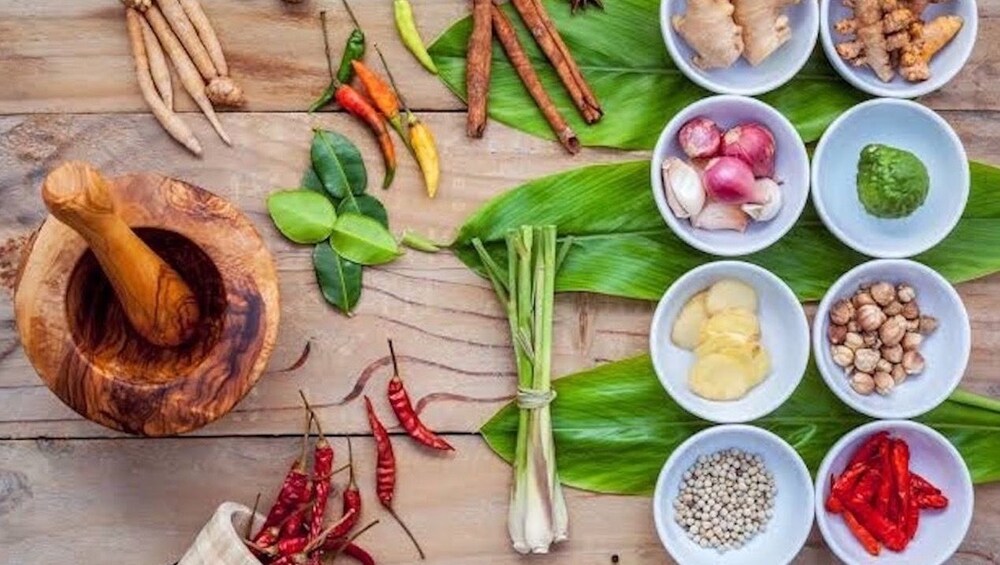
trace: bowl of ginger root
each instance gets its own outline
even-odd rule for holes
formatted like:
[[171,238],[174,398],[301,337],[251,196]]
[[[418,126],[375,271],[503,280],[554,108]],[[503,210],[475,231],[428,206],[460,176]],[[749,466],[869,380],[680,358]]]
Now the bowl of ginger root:
[[821,42],[828,59],[841,76],[855,87],[875,96],[902,98],[914,98],[940,89],[958,74],[970,56],[975,43],[978,27],[976,0],[820,0],[820,28]]

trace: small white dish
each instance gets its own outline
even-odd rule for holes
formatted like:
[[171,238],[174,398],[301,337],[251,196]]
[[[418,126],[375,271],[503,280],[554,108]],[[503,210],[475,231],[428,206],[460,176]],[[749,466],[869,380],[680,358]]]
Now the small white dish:
[[[696,249],[717,256],[736,256],[747,255],[769,247],[788,232],[802,213],[809,194],[809,161],[805,146],[792,124],[774,108],[755,99],[741,96],[718,95],[704,99],[690,105],[673,117],[663,130],[655,147],[651,162],[651,185],[657,206],[666,223],[677,236]],[[780,184],[783,200],[782,208],[775,218],[766,222],[752,222],[743,233],[727,230],[713,231],[694,228],[689,220],[677,218],[670,209],[666,199],[662,175],[662,164],[667,157],[675,156],[686,159],[677,139],[678,132],[689,120],[699,116],[709,117],[724,131],[746,122],[758,122],[769,128],[775,139],[775,180]]]
[[[650,350],[654,369],[667,392],[682,408],[703,419],[722,423],[745,422],[765,416],[780,406],[794,391],[803,377],[809,358],[809,328],[804,310],[791,289],[775,275],[757,265],[736,261],[719,261],[696,267],[675,281],[660,300],[652,319],[650,334]],[[753,287],[758,295],[758,316],[761,327],[761,343],[772,358],[772,371],[764,380],[740,399],[732,401],[714,401],[705,399],[693,393],[688,384],[690,368],[695,358],[694,353],[676,346],[671,339],[672,328],[679,312],[690,298],[719,281],[728,278],[737,279]]]
[[929,64],[930,79],[920,82],[909,82],[898,75],[888,83],[883,82],[866,66],[857,67],[841,58],[836,51],[836,44],[852,39],[835,32],[834,25],[839,21],[851,17],[853,11],[840,0],[819,0],[821,42],[829,62],[845,80],[858,89],[878,97],[913,98],[927,94],[941,88],[953,79],[964,66],[973,51],[978,30],[978,16],[976,0],[956,0],[928,5],[922,17],[926,22],[940,15],[953,14],[963,17],[964,23],[958,34],[932,58]]
[[[802,459],[789,444],[771,432],[749,425],[722,425],[709,428],[692,436],[674,450],[662,469],[657,482],[653,498],[654,521],[661,541],[674,560],[685,565],[758,565],[763,563],[776,565],[790,563],[805,544],[813,523],[812,501],[814,497],[812,479]],[[714,549],[704,548],[693,542],[675,520],[673,503],[684,474],[696,461],[696,457],[735,447],[749,453],[760,455],[765,465],[774,476],[777,489],[773,516],[766,525],[766,529],[741,548],[720,553]]]
[[[832,285],[820,303],[813,322],[813,348],[817,366],[828,387],[846,404],[855,410],[872,417],[900,419],[917,417],[933,409],[943,402],[957,387],[966,369],[971,350],[971,329],[968,315],[961,298],[951,284],[939,274],[925,265],[907,260],[874,260],[863,264],[846,273]],[[939,323],[936,331],[925,337],[919,351],[926,361],[923,373],[910,376],[885,396],[874,393],[866,396],[856,393],[851,387],[845,370],[834,363],[827,334],[830,324],[829,311],[838,300],[852,297],[861,285],[883,281],[894,284],[907,283],[915,289],[918,303],[922,314],[937,318]]]
[[[970,176],[967,156],[961,141],[947,122],[932,110],[909,100],[876,99],[856,105],[834,121],[821,138],[813,156],[811,194],[819,216],[830,231],[845,244],[863,254],[883,258],[899,258],[917,255],[940,243],[956,226],[964,212],[970,189]],[[896,219],[881,219],[867,213],[857,194],[857,168],[862,148],[875,142],[912,152],[924,163],[930,178],[929,192],[923,205],[908,217]]]
[[[916,563],[924,565],[938,565],[945,562],[958,548],[967,533],[973,515],[974,491],[969,470],[956,448],[940,433],[920,423],[902,420],[875,421],[861,426],[843,436],[829,451],[820,465],[815,481],[815,516],[818,527],[826,543],[839,559],[849,564],[905,565]],[[921,510],[916,535],[903,552],[897,553],[884,548],[877,558],[866,553],[839,516],[826,511],[825,502],[830,490],[831,475],[840,475],[856,448],[871,435],[884,430],[907,442],[910,453],[910,469],[937,486],[949,500],[948,506],[940,510]]]
[[792,32],[790,40],[780,47],[755,68],[741,56],[730,68],[700,69],[691,62],[695,54],[671,23],[673,15],[683,15],[687,10],[687,0],[661,0],[660,9],[661,32],[668,52],[677,68],[686,76],[698,85],[715,93],[755,96],[774,90],[791,80],[807,62],[817,42],[820,16],[816,0],[801,0],[796,4],[786,6],[782,12],[788,17]]

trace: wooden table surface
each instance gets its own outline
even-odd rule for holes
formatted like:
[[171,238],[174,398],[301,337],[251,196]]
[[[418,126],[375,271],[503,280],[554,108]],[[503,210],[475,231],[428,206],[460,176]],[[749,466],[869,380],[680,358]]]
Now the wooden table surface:
[[[326,431],[337,433],[336,449],[345,454],[345,437],[352,436],[370,520],[379,515],[372,491],[373,450],[358,393],[362,384],[382,391],[389,372],[385,338],[394,337],[413,396],[422,400],[426,421],[456,444],[457,454],[438,458],[397,441],[400,470],[397,506],[429,553],[428,563],[462,565],[522,562],[510,549],[505,524],[511,471],[476,435],[477,428],[514,392],[514,374],[506,321],[489,287],[450,255],[409,254],[391,265],[367,270],[358,315],[349,320],[325,305],[316,287],[308,248],[291,245],[272,229],[263,202],[276,187],[295,187],[307,162],[312,126],[341,130],[360,145],[375,176],[382,174],[375,147],[364,129],[343,114],[308,115],[301,111],[325,84],[326,72],[317,13],[323,5],[331,9],[334,43],[340,45],[350,29],[339,1],[313,0],[291,8],[276,0],[213,0],[205,3],[228,52],[233,75],[244,85],[250,103],[244,111],[221,116],[237,146],[225,148],[198,113],[185,116],[205,146],[204,159],[191,158],[160,129],[140,99],[125,36],[122,9],[116,0],[6,0],[0,3],[0,204],[0,326],[0,563],[12,565],[71,563],[167,565],[176,561],[220,501],[251,503],[258,490],[269,494],[297,451],[301,417],[296,389],[304,389],[318,406]],[[267,375],[228,417],[182,438],[152,439],[125,437],[84,420],[60,403],[32,371],[18,343],[9,288],[18,245],[46,216],[37,191],[47,170],[66,159],[85,159],[112,174],[151,169],[198,184],[234,201],[259,226],[276,258],[283,304],[280,337],[270,366],[277,369],[292,363],[310,340],[313,348],[305,366],[293,373]],[[491,122],[484,140],[471,142],[465,138],[463,106],[437,79],[422,71],[397,40],[389,0],[353,0],[355,10],[370,38],[384,49],[412,103],[436,132],[443,159],[443,183],[436,201],[425,199],[414,162],[403,157],[394,189],[377,194],[388,207],[394,229],[414,228],[438,240],[448,240],[462,220],[489,198],[531,178],[586,164],[645,155],[590,149],[571,159],[557,146]],[[542,562],[567,565],[663,563],[669,561],[653,530],[650,498],[597,495],[570,489],[571,540]],[[565,374],[644,351],[652,304],[590,295],[560,295],[557,300],[554,354],[555,374]],[[1000,0],[981,0],[979,42],[968,66],[946,89],[924,99],[957,129],[971,157],[1000,164]],[[960,286],[973,321],[973,357],[963,385],[975,391],[1000,396],[1000,275]],[[1000,485],[977,487],[975,519],[955,563],[997,563],[1000,558]],[[466,13],[468,0],[414,0],[421,27],[430,39]],[[381,563],[412,563],[415,554],[398,527],[388,520],[366,538]],[[815,532],[797,561],[827,564],[835,560]],[[184,97],[178,105],[190,111],[194,106]]]

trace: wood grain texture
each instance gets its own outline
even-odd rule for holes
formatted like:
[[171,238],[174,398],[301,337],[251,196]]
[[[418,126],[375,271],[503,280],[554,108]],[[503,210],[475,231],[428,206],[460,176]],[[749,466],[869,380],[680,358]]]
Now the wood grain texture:
[[[195,429],[222,416],[246,394],[260,376],[276,341],[279,313],[276,274],[272,260],[254,226],[229,203],[200,188],[154,174],[136,174],[109,180],[103,185],[91,185],[85,202],[74,200],[81,194],[50,176],[45,182],[45,202],[88,237],[84,237],[52,216],[40,228],[25,259],[15,294],[15,311],[20,340],[32,365],[49,387],[72,409],[92,420],[117,430],[144,435],[170,435]],[[179,276],[202,314],[191,338],[171,348],[152,345],[134,325],[137,316],[126,311],[140,307],[143,297],[157,309],[170,305],[163,297],[163,272]],[[128,225],[143,229],[137,236]]]
[[[121,5],[109,0],[8,0],[0,4],[0,76],[26,79],[0,81],[0,114],[36,112],[118,112],[145,111],[131,63]],[[327,75],[317,14],[320,9],[330,10],[332,43],[339,51],[352,26],[340,2],[315,0],[292,6],[275,0],[214,0],[204,3],[228,57],[232,77],[244,88],[248,103],[246,111],[303,111],[327,83]],[[390,1],[363,0],[355,10],[370,42],[379,43],[405,88],[407,97],[413,108],[458,111],[465,107],[435,76],[423,71],[397,38]],[[966,68],[944,89],[924,100],[937,109],[1000,110],[1000,97],[993,86],[1000,75],[1000,44],[981,38]],[[468,0],[418,0],[413,6],[423,37],[430,42],[458,18],[468,14]],[[979,38],[1000,37],[1000,0],[979,1]],[[186,95],[177,95],[177,109],[190,111],[196,108]]]
[[[244,438],[234,439],[186,438],[149,440],[43,440],[0,443],[0,564],[94,563],[168,565],[179,557],[218,504],[229,499],[251,505],[256,493],[263,492],[263,504],[269,504],[289,462],[299,454],[297,438]],[[439,457],[398,438],[394,441],[400,470],[395,509],[406,519],[428,553],[427,565],[488,565],[526,562],[509,549],[505,526],[510,471],[477,437],[449,437],[458,450],[451,456]],[[566,491],[572,530],[570,540],[542,561],[554,565],[611,565],[614,554],[626,565],[657,565],[671,562],[653,532],[650,498],[600,496],[571,489]],[[362,539],[381,564],[410,564],[418,561],[400,529],[381,510],[374,495],[374,444],[367,438],[353,438],[353,444],[364,508],[362,522],[382,517],[383,521]],[[1000,519],[1000,484],[977,488],[977,512],[966,540],[950,564],[979,565],[998,562],[1000,547],[995,528]],[[819,565],[833,562],[815,529],[795,563]],[[333,439],[338,463],[346,459],[346,440]]]
[[[222,117],[242,141],[235,149],[218,146],[203,160],[190,159],[148,116],[24,116],[0,118],[0,197],[10,204],[0,209],[0,240],[24,235],[45,216],[30,182],[40,183],[48,167],[64,158],[86,158],[110,173],[169,167],[175,174],[218,192],[248,214],[275,255],[283,301],[282,328],[270,369],[284,368],[298,358],[306,342],[312,340],[312,351],[304,366],[295,372],[267,375],[229,416],[197,432],[206,435],[293,433],[300,428],[296,389],[305,388],[333,429],[357,434],[368,431],[362,414],[337,408],[340,403],[357,399],[362,381],[373,391],[382,391],[390,371],[383,339],[393,336],[415,401],[425,397],[426,417],[431,427],[453,432],[473,432],[514,392],[513,374],[505,319],[489,286],[448,254],[430,255],[412,252],[386,267],[368,269],[357,315],[348,321],[326,305],[316,287],[309,248],[285,242],[267,218],[264,200],[271,189],[295,186],[307,163],[312,125],[338,129],[358,143],[375,179],[381,166],[375,144],[363,127],[343,115],[231,114]],[[413,228],[439,241],[447,241],[464,218],[487,199],[520,182],[588,162],[639,157],[608,151],[585,150],[578,159],[567,158],[557,144],[531,138],[498,125],[485,140],[468,142],[461,113],[427,115],[444,155],[441,194],[434,202],[425,198],[416,164],[403,158],[394,189],[374,192],[388,207],[393,231]],[[553,374],[562,375],[645,351],[653,304],[591,295],[560,295],[557,299]],[[20,352],[6,298],[0,297],[0,346],[11,349],[0,365],[0,437],[64,436],[89,437],[109,434],[66,410],[38,380]],[[963,386],[1000,397],[1000,377],[993,368],[1000,364],[1000,314],[995,307],[1000,275],[960,286],[960,291],[973,318],[973,355]],[[967,142],[970,156],[1000,163],[1000,131],[990,127],[991,116],[961,112],[946,114]]]

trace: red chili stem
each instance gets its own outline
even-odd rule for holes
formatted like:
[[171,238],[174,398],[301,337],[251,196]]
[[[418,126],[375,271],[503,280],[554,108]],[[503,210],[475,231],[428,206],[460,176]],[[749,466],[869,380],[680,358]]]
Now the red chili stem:
[[391,338],[388,342],[393,368],[393,375],[389,382],[387,394],[390,405],[403,428],[409,436],[425,446],[444,451],[455,450],[452,446],[444,439],[431,430],[422,422],[413,406],[400,375],[392,341]]
[[325,540],[322,546],[324,549],[331,550],[335,550],[332,561],[336,562],[336,558],[344,551],[347,546],[352,545],[352,543],[368,530],[376,525],[381,521],[375,520],[365,526],[345,540],[336,540],[332,538]]
[[411,532],[406,523],[402,520],[391,506],[385,506],[387,511],[402,528],[413,544],[418,552],[420,559],[422,560],[426,559],[425,554],[413,533]]
[[256,513],[258,509],[261,498],[261,494],[262,493],[258,492],[255,498],[254,504],[252,508],[245,532],[244,539],[250,539],[252,535],[253,531],[253,527],[256,517]]

